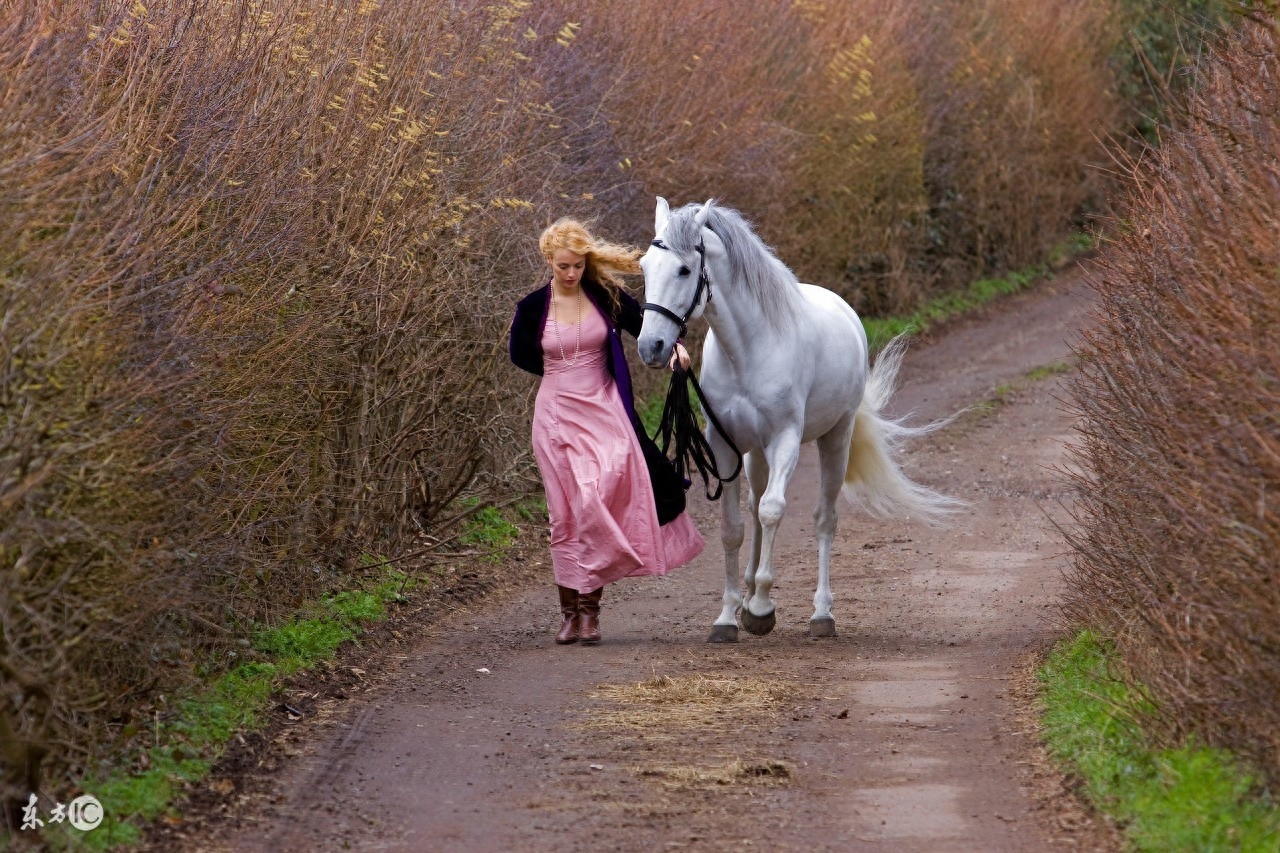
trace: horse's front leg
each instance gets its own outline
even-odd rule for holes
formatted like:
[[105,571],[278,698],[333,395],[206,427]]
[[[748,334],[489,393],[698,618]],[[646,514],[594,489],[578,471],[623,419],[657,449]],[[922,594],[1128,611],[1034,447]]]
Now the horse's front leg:
[[740,505],[740,479],[725,484],[720,498],[721,508],[721,538],[724,551],[725,573],[725,585],[722,610],[713,627],[707,642],[719,643],[738,641],[737,613],[742,603],[738,562],[739,552],[744,536],[744,528]]
[[744,455],[744,474],[748,481],[747,508],[751,523],[751,550],[747,565],[743,573],[744,596],[749,598],[755,594],[755,575],[760,562],[762,534],[758,510],[759,500],[767,486],[768,468],[762,453],[757,451]]
[[798,461],[800,444],[798,430],[781,433],[765,450],[765,460],[768,467],[767,485],[760,497],[756,513],[762,534],[758,568],[755,575],[754,592],[744,605],[742,613],[742,626],[751,633],[761,635],[769,633],[775,625],[775,606],[770,597],[774,576],[772,552],[776,534],[786,509],[786,488]]

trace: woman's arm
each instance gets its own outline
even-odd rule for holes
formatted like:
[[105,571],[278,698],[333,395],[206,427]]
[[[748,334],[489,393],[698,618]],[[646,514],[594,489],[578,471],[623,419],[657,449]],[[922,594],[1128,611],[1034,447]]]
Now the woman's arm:
[[634,337],[638,337],[643,323],[643,310],[639,302],[627,292],[619,290],[619,327]]
[[509,354],[512,362],[518,367],[536,375],[542,375],[544,371],[543,356],[541,349],[541,332],[549,302],[549,286],[530,293],[518,303],[514,319],[509,330]]

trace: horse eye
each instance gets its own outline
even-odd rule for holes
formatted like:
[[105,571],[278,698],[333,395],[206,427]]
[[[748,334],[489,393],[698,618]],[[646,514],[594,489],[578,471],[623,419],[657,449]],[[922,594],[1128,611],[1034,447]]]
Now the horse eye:
[[690,275],[691,271],[687,266],[681,266],[678,273],[681,276],[686,276]]

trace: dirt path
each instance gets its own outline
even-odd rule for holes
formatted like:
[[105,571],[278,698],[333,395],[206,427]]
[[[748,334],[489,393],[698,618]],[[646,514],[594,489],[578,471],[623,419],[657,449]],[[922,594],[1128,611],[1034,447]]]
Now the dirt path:
[[895,408],[931,417],[998,397],[990,411],[971,413],[912,456],[915,476],[972,504],[955,528],[939,532],[902,524],[872,523],[844,507],[832,563],[838,638],[814,642],[806,635],[815,578],[811,517],[816,491],[815,455],[807,448],[789,494],[789,510],[779,537],[778,625],[773,634],[726,647],[703,642],[719,606],[722,578],[717,508],[699,500],[693,510],[709,542],[700,559],[668,578],[621,583],[606,590],[602,645],[558,647],[551,642],[557,621],[550,580],[446,620],[451,624],[416,643],[368,699],[351,700],[328,726],[318,725],[280,768],[265,798],[248,799],[192,846],[205,850],[625,850],[1038,850],[1055,844],[1093,847],[1097,838],[1065,830],[1032,791],[1032,738],[1022,731],[1012,685],[1027,657],[1054,639],[1063,546],[1047,520],[1068,496],[1047,467],[1061,463],[1070,426],[1054,398],[1062,374],[1040,369],[1068,359],[1067,339],[1084,320],[1088,300],[1076,274],[1070,274],[963,323],[909,353]]

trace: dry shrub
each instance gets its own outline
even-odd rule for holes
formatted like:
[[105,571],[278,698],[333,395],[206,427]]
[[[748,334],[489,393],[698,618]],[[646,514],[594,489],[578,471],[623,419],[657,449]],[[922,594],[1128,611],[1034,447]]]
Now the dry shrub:
[[574,43],[591,41],[590,58],[561,53],[547,84],[565,96],[565,114],[575,117],[574,156],[593,173],[619,177],[587,189],[619,209],[617,218],[642,240],[649,235],[653,193],[684,203],[713,196],[743,210],[800,278],[839,290],[860,310],[879,313],[908,311],[927,295],[982,272],[1034,264],[1100,190],[1086,166],[1102,157],[1098,139],[1112,130],[1117,113],[1107,57],[1116,40],[1108,1],[1092,0],[921,4],[899,0],[848,4],[821,0],[719,3],[658,15],[638,3],[561,1],[545,13],[583,22]]
[[1280,512],[1275,485],[1280,482],[1280,240],[1280,45],[1274,16],[1263,16],[1207,59],[1185,117],[1131,175],[1123,227],[1099,268],[1097,326],[1077,347],[1080,371],[1070,393],[1081,420],[1080,467],[1069,613],[1086,624],[1102,626],[1114,637],[1132,674],[1151,689],[1172,735],[1195,734],[1211,744],[1233,747],[1256,756],[1275,782],[1280,775]]
[[1118,46],[1113,64],[1117,66],[1117,86],[1126,106],[1136,143],[1143,138],[1151,142],[1158,141],[1159,119],[1171,103],[1194,82],[1195,75],[1187,72],[1201,54],[1205,43],[1214,41],[1221,31],[1230,31],[1231,13],[1242,12],[1255,3],[1230,0],[1116,0],[1117,29],[1125,40]]
[[578,34],[570,47],[549,43],[539,65],[550,92],[573,132],[565,154],[586,191],[618,214],[610,220],[645,242],[652,236],[653,194],[664,194],[679,202],[715,197],[763,216],[786,173],[784,161],[791,130],[777,121],[780,101],[798,89],[803,69],[791,55],[806,48],[806,25],[785,0],[750,3],[740,0],[663,10],[622,0],[559,0],[544,7],[544,17],[576,22]]
[[1062,229],[1090,188],[1081,167],[1092,155],[1090,125],[1107,122],[1110,106],[1093,37],[1107,0],[1077,0],[1048,9],[1004,2],[918,4],[900,0],[855,3],[728,0],[663,10],[618,0],[346,2],[226,0],[170,3],[17,0],[0,18],[0,402],[6,415],[0,433],[0,734],[10,803],[36,786],[38,757],[51,756],[54,778],[75,779],[92,759],[128,756],[137,722],[198,667],[216,670],[232,643],[334,584],[365,552],[402,553],[445,539],[450,502],[465,491],[531,488],[526,434],[531,382],[505,363],[505,332],[514,299],[541,276],[534,241],[539,226],[565,212],[596,219],[610,238],[647,242],[654,193],[682,202],[714,195],[744,210],[803,276],[841,289],[862,308],[901,310],[956,273],[1025,260]]
[[1029,0],[998,4],[958,2],[939,3],[917,45],[916,66],[931,70],[922,95],[925,117],[925,180],[930,189],[931,225],[939,236],[936,248],[945,278],[1023,266],[1040,261],[1050,242],[1061,235],[1064,218],[1095,202],[1098,189],[1087,167],[1098,154],[1098,135],[1113,126],[1116,105],[1107,92],[1112,79],[1105,59],[1113,41],[1108,6],[1086,0],[1046,3]]
[[907,309],[926,293],[930,282],[921,265],[930,205],[924,175],[924,119],[919,88],[929,83],[910,68],[910,49],[922,20],[918,9],[897,0],[882,0],[863,4],[804,4],[801,8],[813,29],[804,79],[810,81],[806,92],[786,105],[789,123],[800,132],[787,176],[791,192],[781,196],[777,220],[788,227],[778,235],[779,251],[808,280],[822,283],[843,293],[859,310],[881,313]]
[[[743,211],[800,277],[837,290],[861,311],[878,314],[909,311],[930,295],[983,273],[1033,264],[1099,201],[1099,183],[1087,166],[1103,157],[1098,140],[1113,130],[1118,113],[1107,59],[1118,39],[1108,1],[940,3],[925,7],[907,0],[722,2],[655,14],[649,7],[615,0],[542,4],[539,32],[563,19],[581,24],[565,34],[570,46],[538,41],[537,64],[572,140],[563,153],[578,165],[578,182],[565,182],[567,197],[590,194],[617,233],[642,245],[651,235],[652,196],[659,193],[678,203],[715,197]],[[642,392],[654,391],[655,375],[644,371],[637,381]]]
[[[157,685],[167,687],[221,646],[320,592],[362,551],[397,549],[433,529],[443,507],[479,476],[509,483],[524,404],[505,381],[504,329],[513,293],[526,287],[525,243],[536,225],[524,193],[539,185],[538,159],[549,139],[512,54],[514,17],[495,7],[451,4],[424,21],[368,3],[330,6],[298,0],[265,7],[249,3],[22,5],[8,18],[0,42],[5,123],[0,242],[4,430],[0,471],[0,622],[5,680],[0,726],[11,796],[35,789],[35,759],[58,741],[59,771],[111,746]],[[489,108],[501,94],[513,100],[509,111]]]

